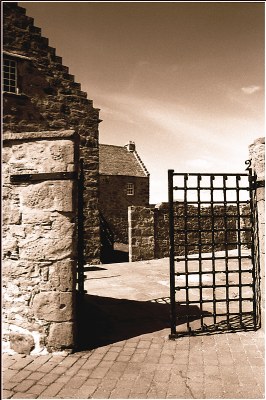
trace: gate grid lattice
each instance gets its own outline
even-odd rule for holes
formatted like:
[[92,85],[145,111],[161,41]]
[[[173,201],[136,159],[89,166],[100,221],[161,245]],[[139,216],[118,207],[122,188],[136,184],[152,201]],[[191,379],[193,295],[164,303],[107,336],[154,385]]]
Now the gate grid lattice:
[[171,333],[169,337],[173,339],[179,336],[227,331],[252,330],[258,329],[260,325],[259,259],[258,255],[257,224],[255,190],[256,179],[250,173],[242,174],[212,174],[178,173],[168,170],[169,203],[170,266]]

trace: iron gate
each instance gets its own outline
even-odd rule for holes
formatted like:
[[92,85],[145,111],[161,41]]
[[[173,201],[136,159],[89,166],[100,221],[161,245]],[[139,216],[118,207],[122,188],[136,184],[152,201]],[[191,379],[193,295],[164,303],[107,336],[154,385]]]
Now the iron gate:
[[216,174],[176,173],[169,169],[168,174],[169,200],[170,271],[171,329],[170,339],[178,336],[228,331],[251,330],[259,329],[260,324],[259,273],[259,255],[257,235],[257,223],[255,189],[256,179],[250,173],[238,174]]

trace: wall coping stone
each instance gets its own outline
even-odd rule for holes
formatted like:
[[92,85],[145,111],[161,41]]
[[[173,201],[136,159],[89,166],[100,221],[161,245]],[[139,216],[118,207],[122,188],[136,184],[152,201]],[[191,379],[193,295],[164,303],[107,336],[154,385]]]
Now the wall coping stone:
[[61,130],[57,131],[48,131],[26,132],[4,132],[3,135],[3,142],[5,142],[17,140],[25,141],[26,140],[30,140],[51,139],[59,139],[72,138],[78,135],[75,130]]

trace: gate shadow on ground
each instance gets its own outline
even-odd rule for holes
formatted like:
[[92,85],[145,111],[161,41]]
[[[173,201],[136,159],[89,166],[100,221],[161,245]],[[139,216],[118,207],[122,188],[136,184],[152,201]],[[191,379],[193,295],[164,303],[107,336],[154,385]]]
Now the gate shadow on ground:
[[[141,335],[158,331],[168,328],[170,334],[170,309],[169,298],[156,299],[151,301],[139,301],[89,295],[85,295],[82,304],[78,306],[79,311],[78,316],[78,350],[90,350],[99,347],[117,342]],[[192,321],[200,318],[200,309],[196,306],[189,306],[189,312],[192,316],[188,319]],[[186,306],[177,305],[177,314],[179,317],[186,314],[188,310]]]

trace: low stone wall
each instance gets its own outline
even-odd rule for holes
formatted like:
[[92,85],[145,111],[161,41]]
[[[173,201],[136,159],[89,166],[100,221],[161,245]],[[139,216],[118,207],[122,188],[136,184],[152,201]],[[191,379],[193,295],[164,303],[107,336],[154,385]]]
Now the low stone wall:
[[139,206],[132,206],[128,208],[129,242],[129,262],[141,260],[151,259],[155,258],[154,249],[155,251],[154,230],[154,211],[152,208]]
[[75,311],[76,239],[77,182],[72,180],[49,180],[12,183],[10,175],[64,172],[71,172],[77,169],[77,139],[73,131],[52,132],[5,133],[3,152],[3,257],[2,272],[3,294],[3,351],[31,354],[39,354],[66,349],[72,349],[75,345]]
[[[237,220],[237,209],[232,206],[228,206],[226,210],[226,222],[224,217],[225,211],[223,206],[215,206],[213,210],[214,218],[211,217],[211,209],[207,207],[201,209],[201,217],[199,222],[198,215],[198,208],[191,206],[187,207],[186,212],[188,217],[187,222],[188,233],[186,238],[184,233],[185,229],[184,208],[184,203],[174,203],[175,248],[175,255],[184,255],[187,247],[187,254],[203,253],[224,250],[226,242],[228,250],[236,248],[237,236],[236,226]],[[153,208],[143,207],[133,207],[129,208],[129,214],[130,260],[132,261],[156,258],[163,258],[169,256],[169,236],[168,203],[160,203]],[[215,231],[212,238],[212,232],[204,232],[204,230],[211,230],[215,226]],[[225,236],[225,223],[227,230],[227,236]],[[211,246],[214,238],[215,245]]]

